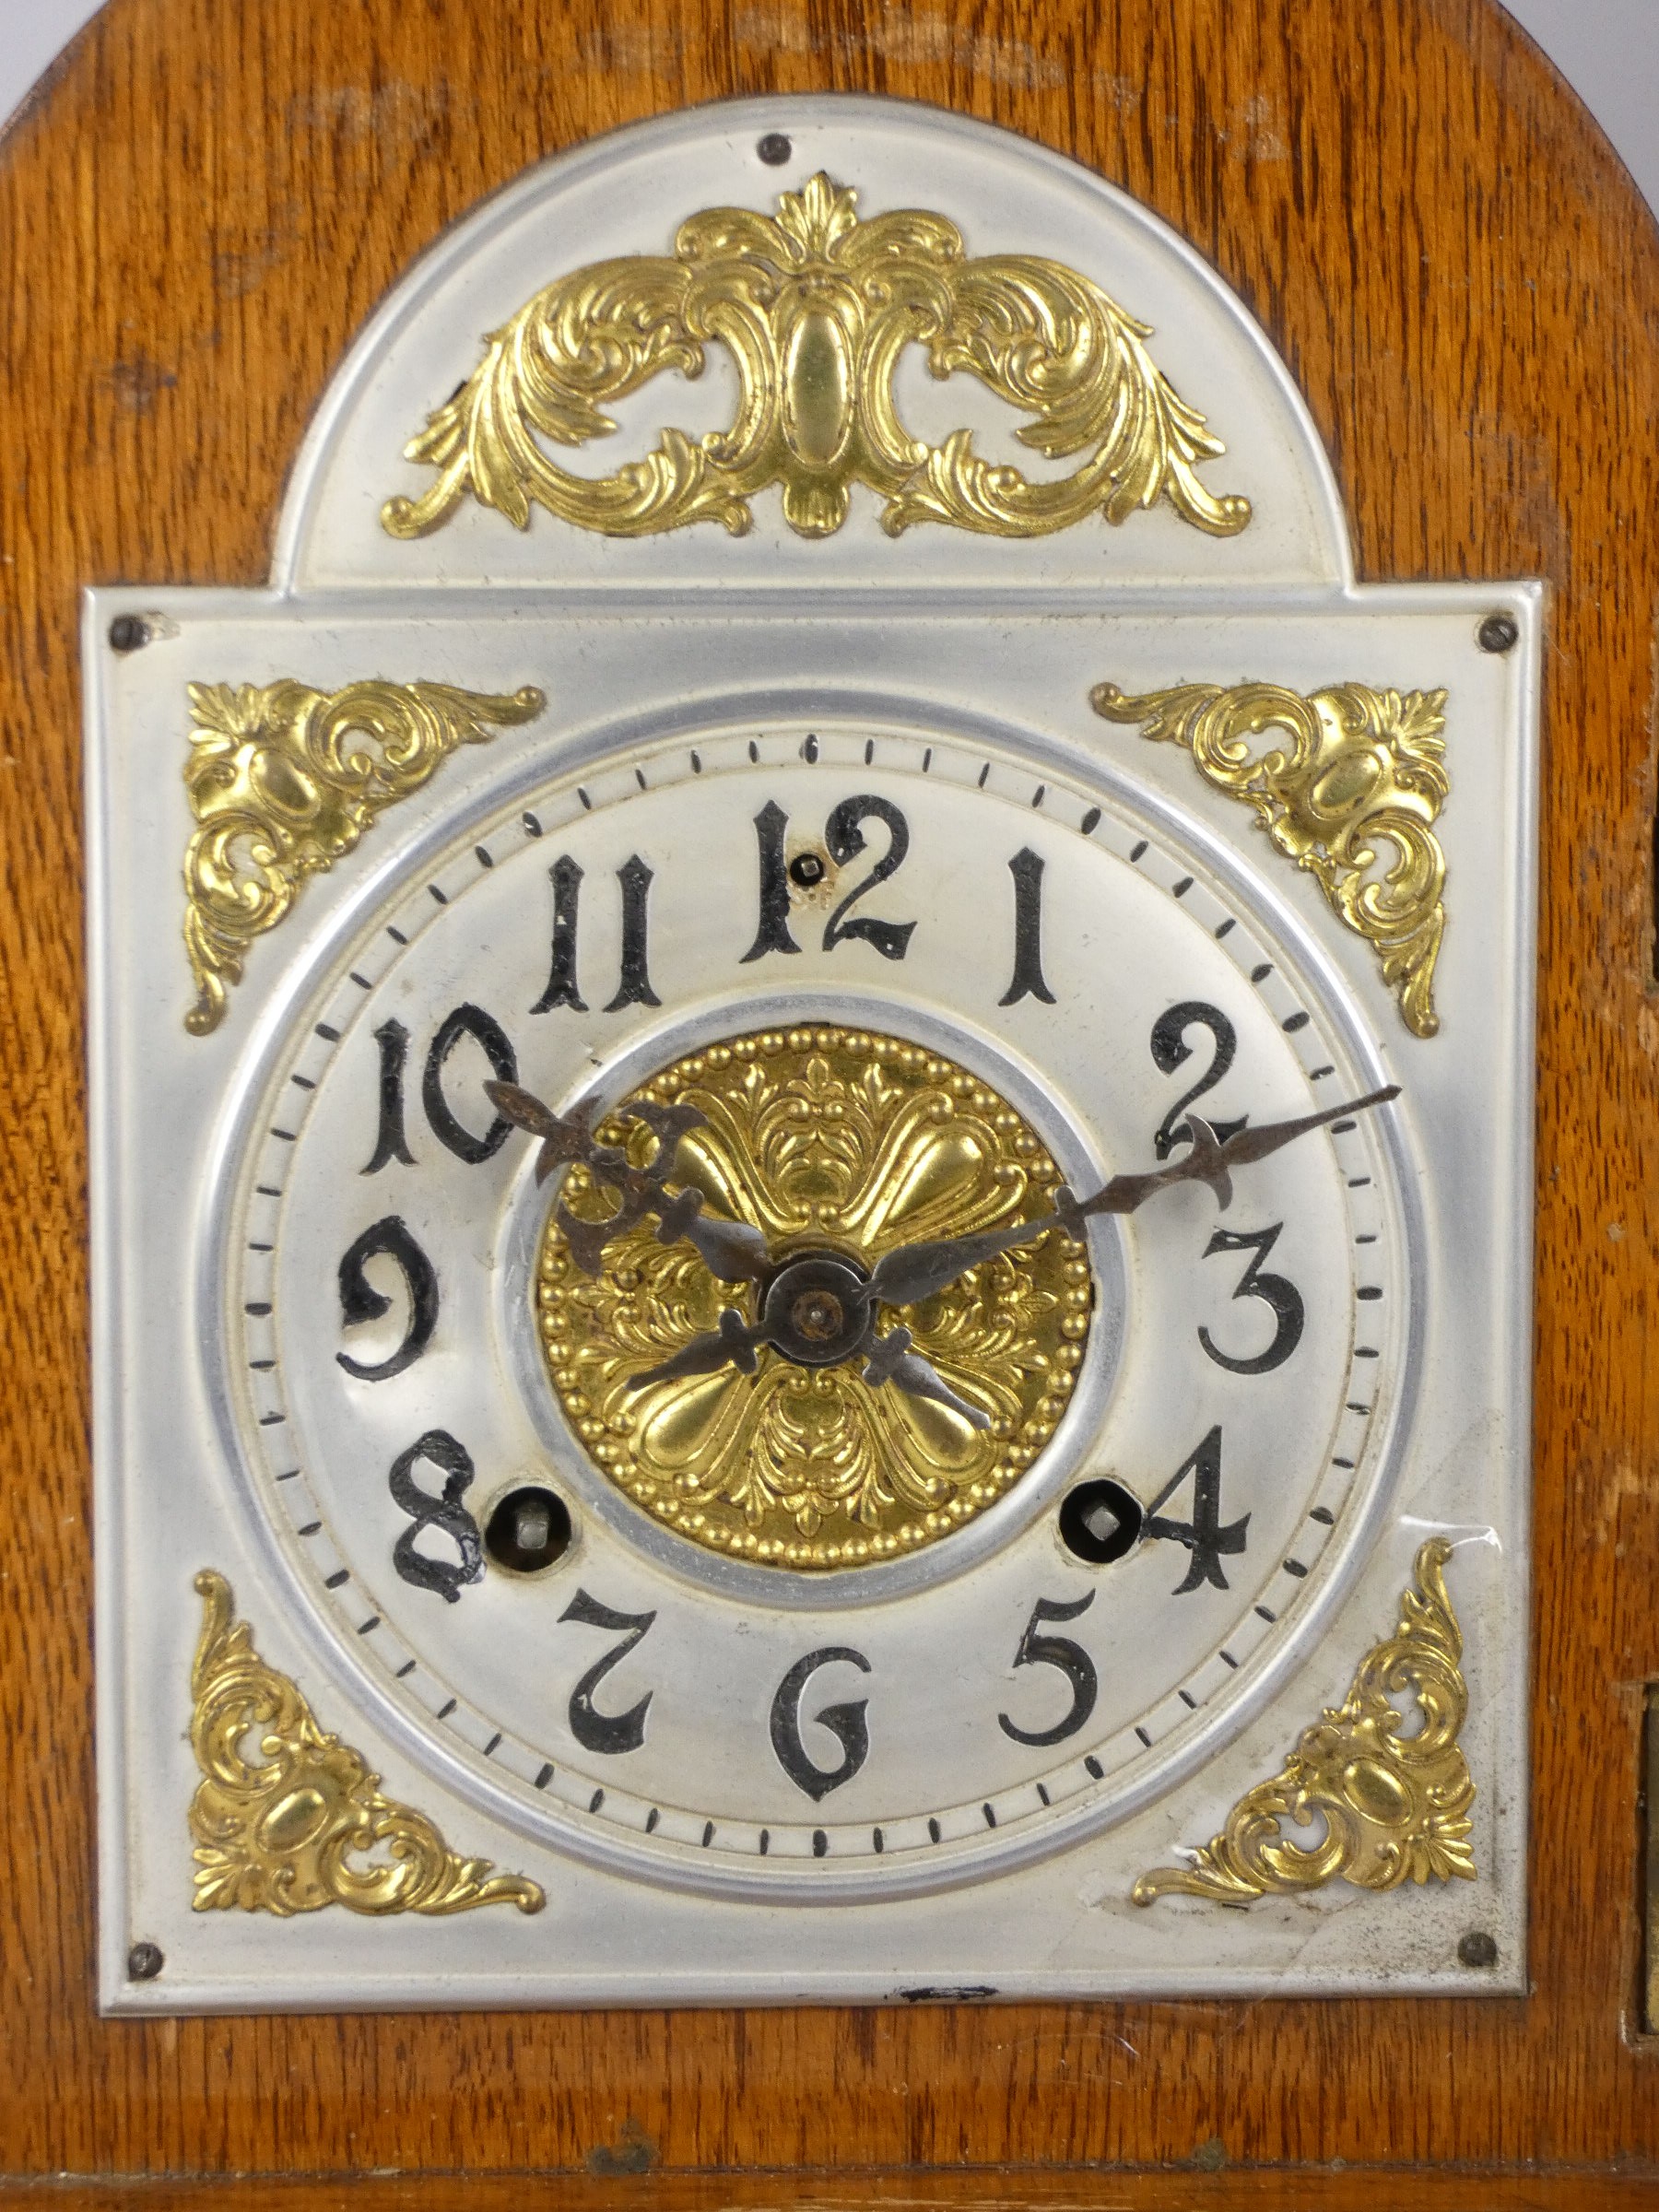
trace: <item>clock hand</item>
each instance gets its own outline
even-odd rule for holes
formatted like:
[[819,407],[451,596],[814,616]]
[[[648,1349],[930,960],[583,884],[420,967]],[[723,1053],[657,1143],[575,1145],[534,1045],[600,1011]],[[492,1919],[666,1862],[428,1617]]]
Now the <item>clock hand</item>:
[[990,1428],[992,1417],[956,1394],[925,1358],[912,1349],[912,1333],[902,1324],[883,1336],[865,1339],[870,1355],[862,1371],[865,1383],[874,1386],[890,1382],[912,1396],[936,1401],[951,1408],[976,1429]]
[[[979,1430],[991,1426],[990,1416],[958,1394],[924,1356],[913,1350],[912,1331],[901,1325],[881,1337],[869,1331],[846,1357],[867,1353],[862,1379],[875,1388],[890,1382],[907,1394],[944,1404]],[[746,1374],[756,1371],[758,1347],[778,1341],[764,1319],[752,1329],[735,1308],[724,1309],[715,1329],[699,1335],[666,1360],[629,1379],[626,1387],[631,1391],[662,1382],[715,1371],[729,1362]]]
[[1202,1181],[1211,1185],[1223,1210],[1231,1203],[1231,1169],[1254,1162],[1318,1127],[1394,1100],[1401,1087],[1393,1085],[1357,1100],[1307,1115],[1238,1130],[1223,1143],[1202,1116],[1188,1115],[1193,1139],[1188,1151],[1157,1170],[1114,1176],[1096,1193],[1080,1202],[1063,1185],[1049,1214],[1000,1230],[897,1247],[881,1257],[872,1273],[869,1288],[877,1300],[899,1307],[912,1306],[945,1288],[963,1273],[1058,1227],[1077,1237],[1086,1220],[1099,1214],[1130,1214],[1162,1188],[1182,1182]]
[[727,1307],[721,1312],[716,1329],[698,1335],[666,1360],[629,1379],[626,1387],[634,1391],[659,1382],[715,1371],[728,1361],[745,1373],[753,1374],[757,1366],[756,1348],[771,1340],[764,1324],[751,1330],[736,1309]]
[[541,1140],[535,1171],[538,1184],[558,1168],[579,1163],[588,1168],[599,1183],[619,1194],[618,1210],[599,1223],[579,1219],[561,1201],[556,1217],[578,1264],[590,1276],[600,1273],[606,1246],[612,1239],[653,1213],[658,1217],[657,1240],[665,1244],[688,1241],[718,1280],[761,1279],[771,1265],[766,1239],[757,1228],[702,1214],[703,1194],[693,1186],[671,1191],[665,1180],[681,1136],[706,1120],[695,1108],[639,1102],[623,1109],[629,1118],[643,1122],[659,1137],[658,1165],[651,1171],[634,1169],[619,1148],[598,1145],[594,1134],[594,1106],[584,1101],[561,1117],[518,1084],[490,1080],[483,1088],[502,1117]]

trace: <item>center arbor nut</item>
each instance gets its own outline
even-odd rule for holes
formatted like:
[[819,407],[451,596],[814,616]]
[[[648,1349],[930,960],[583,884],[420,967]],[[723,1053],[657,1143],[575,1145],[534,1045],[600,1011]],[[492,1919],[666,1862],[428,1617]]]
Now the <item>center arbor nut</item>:
[[764,1292],[763,1313],[779,1351],[787,1359],[808,1367],[828,1367],[853,1355],[867,1335],[871,1306],[865,1272],[850,1261],[828,1254],[810,1254],[783,1266]]
[[[1061,1172],[1025,1118],[985,1080],[942,1055],[888,1034],[819,1025],[735,1035],[664,1067],[618,1105],[597,1132],[639,1167],[658,1166],[656,1135],[629,1112],[633,1104],[693,1106],[705,1119],[679,1138],[668,1182],[700,1193],[706,1212],[759,1228],[779,1265],[765,1284],[719,1282],[688,1244],[663,1245],[650,1218],[609,1239],[597,1277],[578,1266],[556,1217],[560,1195],[577,1219],[604,1220],[617,1202],[579,1166],[550,1185],[535,1276],[536,1324],[550,1378],[576,1439],[605,1479],[678,1535],[717,1554],[795,1571],[858,1569],[914,1552],[961,1527],[1018,1483],[1051,1437],[1071,1394],[1093,1319],[1093,1277],[1083,1246],[1057,1229],[968,1273],[935,1296],[900,1311],[871,1300],[868,1276],[884,1253],[901,1245],[996,1229],[1049,1214]],[[865,1340],[901,1325],[953,1389],[990,1418],[978,1430],[949,1407],[862,1380]],[[752,1375],[734,1368],[629,1387],[735,1309],[753,1326],[763,1304],[770,1335]]]
[[841,1302],[832,1295],[819,1290],[802,1294],[790,1307],[790,1324],[802,1339],[816,1347],[839,1341],[845,1333],[845,1312]]

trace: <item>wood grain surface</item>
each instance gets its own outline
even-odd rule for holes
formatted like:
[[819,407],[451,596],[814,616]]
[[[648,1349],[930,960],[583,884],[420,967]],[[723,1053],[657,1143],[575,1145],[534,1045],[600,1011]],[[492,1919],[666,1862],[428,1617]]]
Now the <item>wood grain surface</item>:
[[[1185,2207],[1624,2206],[1659,2168],[1659,2051],[1638,2032],[1641,1684],[1659,1673],[1658,1018],[1653,968],[1659,234],[1607,144],[1494,0],[112,0],[0,143],[4,442],[0,459],[2,1247],[0,1266],[0,2173],[16,2177],[566,2173],[557,2189],[488,2181],[68,2191],[68,2204],[457,2207],[898,2203]],[[893,93],[972,112],[1079,158],[1153,206],[1218,267],[1282,348],[1335,459],[1367,578],[1548,577],[1538,1188],[1533,1996],[1496,2002],[1125,2004],[888,2011],[100,2021],[93,2004],[94,1857],[76,599],[86,582],[260,582],[285,474],[311,412],[363,317],[437,230],[527,163],[599,131],[695,100],[827,87]],[[1180,2168],[1139,2177],[1055,2169]]]

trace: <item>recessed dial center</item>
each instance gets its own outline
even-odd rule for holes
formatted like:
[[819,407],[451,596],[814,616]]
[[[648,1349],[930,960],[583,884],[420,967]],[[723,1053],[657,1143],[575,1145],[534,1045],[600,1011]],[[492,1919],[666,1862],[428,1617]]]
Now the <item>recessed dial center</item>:
[[[1092,1276],[1083,1246],[1056,1225],[964,1269],[943,1288],[902,1305],[883,1300],[870,1279],[886,1254],[1048,1218],[1061,1173],[1026,1118],[984,1080],[944,1055],[891,1036],[827,1025],[735,1036],[673,1063],[624,1099],[594,1134],[619,1162],[614,1181],[587,1161],[564,1171],[542,1235],[537,1271],[537,1323],[546,1362],[572,1431],[605,1477],[677,1532],[717,1553],[793,1570],[857,1568],[910,1553],[962,1526],[1018,1482],[1051,1436],[1070,1397],[1093,1318]],[[685,1228],[689,1208],[719,1265],[712,1225],[742,1224],[767,1255],[743,1281],[724,1279],[688,1241],[665,1241],[659,1228]],[[659,1177],[663,1202],[635,1213],[645,1175]]]

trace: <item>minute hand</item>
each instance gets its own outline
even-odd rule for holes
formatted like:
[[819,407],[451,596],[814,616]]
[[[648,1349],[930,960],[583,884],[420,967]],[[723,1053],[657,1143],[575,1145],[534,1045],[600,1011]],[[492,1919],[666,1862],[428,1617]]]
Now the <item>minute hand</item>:
[[1211,1185],[1223,1210],[1231,1203],[1231,1170],[1259,1160],[1304,1135],[1344,1117],[1386,1103],[1399,1095],[1400,1086],[1392,1085],[1358,1100],[1307,1115],[1239,1130],[1222,1143],[1208,1124],[1196,1114],[1188,1116],[1193,1140],[1189,1150],[1159,1170],[1116,1175],[1092,1195],[1079,1201],[1062,1186],[1051,1213],[999,1230],[899,1247],[883,1255],[872,1272],[869,1288],[877,1300],[898,1308],[912,1305],[937,1293],[972,1267],[1029,1242],[1055,1227],[1078,1236],[1086,1220],[1100,1214],[1130,1214],[1163,1187],[1199,1180]]

